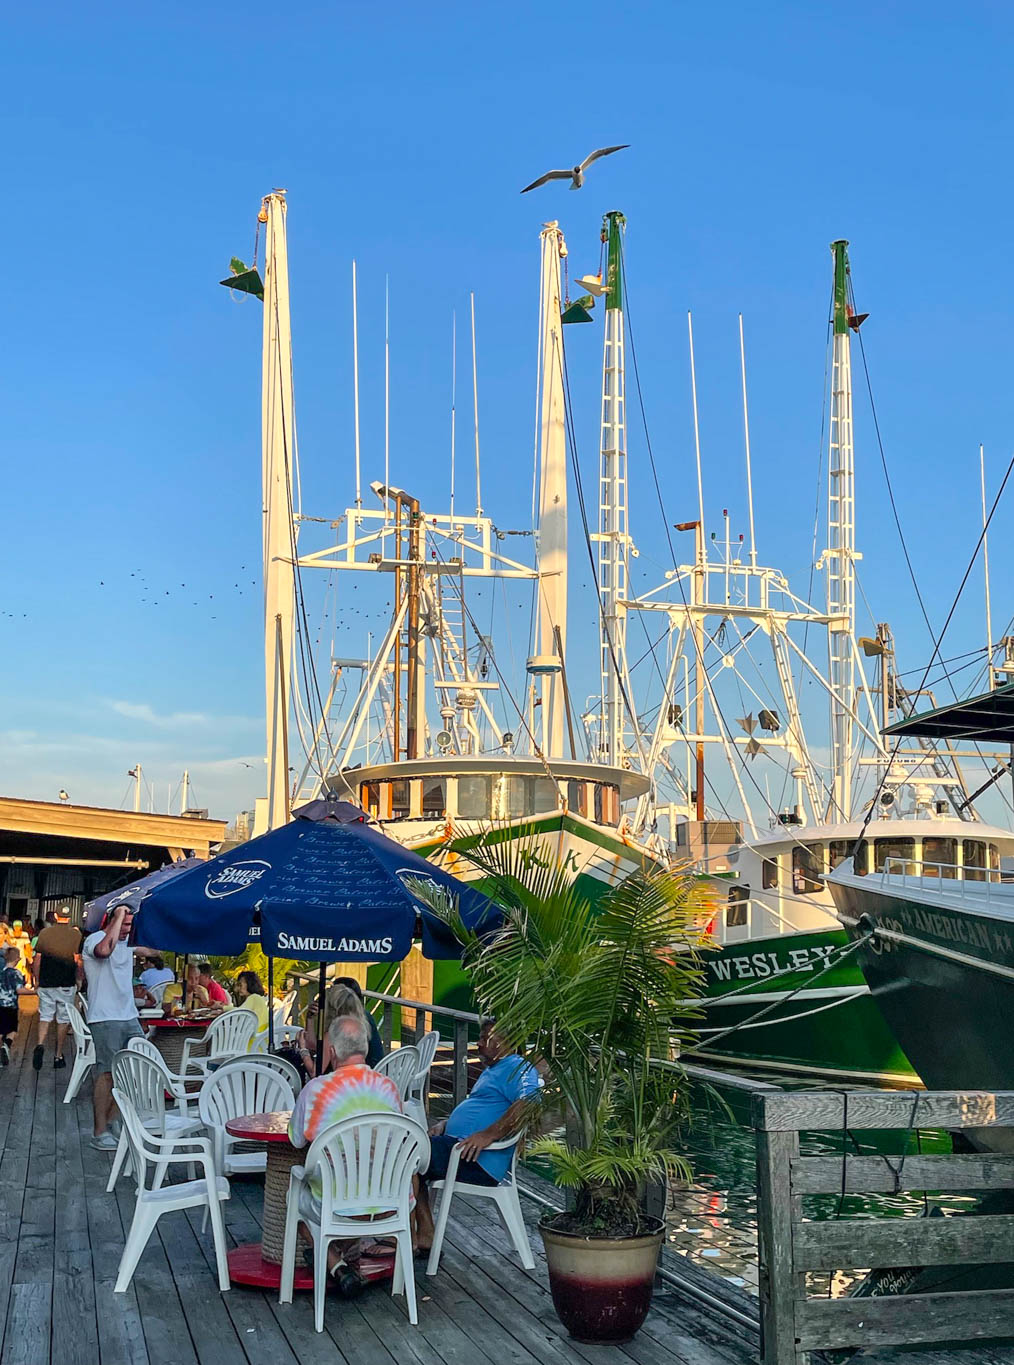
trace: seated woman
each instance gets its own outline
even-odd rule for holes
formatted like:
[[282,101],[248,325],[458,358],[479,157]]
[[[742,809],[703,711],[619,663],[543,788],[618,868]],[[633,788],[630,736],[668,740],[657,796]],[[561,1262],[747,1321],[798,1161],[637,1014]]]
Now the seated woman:
[[258,974],[251,970],[240,971],[235,980],[233,989],[236,1002],[233,1009],[247,1009],[253,1012],[258,1022],[258,1027],[248,1047],[248,1051],[254,1051],[260,1048],[268,1032],[269,1012],[269,1004],[264,986]]
[[355,995],[366,1020],[369,1036],[369,1043],[366,1055],[368,1066],[374,1067],[384,1054],[385,1050],[379,1029],[371,1012],[366,1009],[362,989],[355,977],[338,977],[333,980],[331,990],[336,992],[338,987],[345,987]]
[[[209,1002],[208,993],[200,983],[197,964],[190,964],[187,969],[186,976],[185,1007],[187,1012],[208,1008]],[[184,989],[182,984],[173,982],[166,986],[162,996],[163,1011],[168,1014],[174,1006],[184,1002]]]

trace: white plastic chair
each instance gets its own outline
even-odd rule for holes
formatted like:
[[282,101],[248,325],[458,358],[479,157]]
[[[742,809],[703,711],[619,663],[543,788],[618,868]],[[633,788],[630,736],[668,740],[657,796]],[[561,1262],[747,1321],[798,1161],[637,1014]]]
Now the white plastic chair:
[[[348,1118],[324,1130],[312,1143],[304,1163],[291,1168],[279,1300],[282,1304],[292,1302],[298,1227],[301,1220],[311,1231],[314,1250],[314,1315],[316,1332],[323,1332],[328,1246],[334,1240],[394,1235],[397,1249],[392,1294],[406,1293],[409,1321],[415,1326],[418,1321],[410,1220],[412,1176],[429,1162],[429,1140],[424,1130],[413,1120],[400,1115],[374,1113]],[[315,1176],[321,1187],[319,1209],[309,1181]]]
[[404,1101],[406,1113],[425,1128],[428,1124],[426,1105],[429,1086],[429,1075],[440,1039],[439,1032],[432,1030],[423,1036],[415,1046],[419,1056],[418,1068],[409,1085]]
[[194,1117],[190,1107],[197,1104],[197,1092],[188,1093],[183,1077],[170,1071],[164,1057],[155,1044],[148,1037],[132,1037],[127,1044],[127,1050],[140,1053],[162,1068],[165,1080],[165,1088],[177,1103],[179,1113],[187,1117]]
[[[114,1088],[126,1095],[137,1120],[145,1130],[161,1140],[187,1137],[200,1129],[202,1120],[168,1111],[165,1102],[167,1071],[162,1063],[134,1050],[124,1049],[114,1056],[112,1070]],[[111,1192],[126,1164],[131,1146],[125,1125],[122,1125],[106,1192]],[[166,1167],[163,1163],[156,1172],[155,1189],[161,1185]],[[142,1173],[135,1168],[135,1175],[139,1180]]]
[[91,1033],[76,1002],[69,1010],[71,1028],[75,1043],[75,1056],[71,1074],[63,1102],[67,1105],[76,1097],[85,1078],[95,1061],[95,1049]]
[[[120,1263],[114,1293],[124,1293],[159,1218],[166,1212],[204,1206],[210,1211],[220,1290],[227,1291],[230,1287],[222,1202],[230,1197],[229,1181],[216,1173],[208,1139],[192,1137],[159,1137],[149,1133],[133,1106],[129,1095],[114,1084],[113,1096],[121,1114],[138,1177],[135,1210]],[[162,1187],[161,1176],[169,1163],[183,1162],[192,1168],[196,1164],[203,1168],[204,1177]],[[149,1186],[148,1167],[156,1166],[155,1181]]]
[[277,1005],[273,1014],[273,1034],[275,1047],[290,1042],[302,1031],[302,1026],[297,1022],[291,1021],[291,1013],[296,1000],[297,992],[292,990]]
[[205,1081],[198,1096],[198,1109],[200,1118],[210,1137],[217,1171],[224,1176],[261,1171],[267,1166],[265,1149],[252,1152],[237,1152],[232,1149],[238,1140],[226,1132],[225,1125],[229,1120],[245,1115],[293,1109],[295,1102],[295,1092],[289,1080],[263,1057],[256,1054],[227,1061]]
[[303,1079],[297,1068],[285,1058],[272,1053],[253,1053],[226,1059],[217,1069],[215,1074],[228,1067],[241,1066],[246,1063],[254,1062],[259,1066],[269,1069],[285,1079],[291,1087],[294,1095],[298,1097],[303,1085]]
[[[257,1019],[252,1010],[237,1008],[225,1012],[214,1019],[201,1039],[185,1038],[179,1073],[185,1077],[192,1070],[206,1076],[210,1073],[210,1064],[237,1055],[246,1055],[257,1030]],[[196,1049],[202,1050],[202,1055],[193,1056]]]
[[442,1191],[435,1223],[434,1238],[427,1266],[427,1276],[437,1274],[441,1251],[453,1197],[458,1190],[470,1197],[490,1198],[494,1201],[524,1267],[529,1270],[534,1269],[535,1262],[520,1205],[516,1179],[516,1167],[521,1135],[493,1143],[484,1150],[489,1151],[513,1149],[510,1166],[506,1175],[498,1185],[488,1186],[457,1180],[461,1149],[459,1144],[453,1148],[448,1163],[447,1174],[444,1180],[429,1182],[429,1189]]
[[410,1045],[393,1050],[378,1061],[374,1069],[389,1078],[396,1087],[403,1104],[407,1097],[409,1088],[420,1066],[420,1055],[416,1046]]

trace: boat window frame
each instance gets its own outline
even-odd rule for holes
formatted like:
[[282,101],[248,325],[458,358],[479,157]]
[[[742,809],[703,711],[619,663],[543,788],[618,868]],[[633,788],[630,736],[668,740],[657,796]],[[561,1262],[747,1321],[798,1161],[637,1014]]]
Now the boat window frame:
[[749,920],[750,886],[746,885],[734,885],[729,888],[725,912],[725,928],[747,927]]
[[[824,873],[825,844],[821,841],[813,843],[797,843],[793,845],[791,861],[792,881],[792,891],[798,895],[807,895],[816,894],[825,888],[821,879]],[[809,867],[803,865],[805,859],[810,859]]]
[[[916,838],[912,835],[901,835],[874,839],[874,864],[875,872],[884,874],[886,861],[904,862],[905,866],[903,870],[904,875],[912,876],[917,875]],[[906,845],[908,849],[897,852],[889,851],[881,855],[881,846],[897,846]],[[893,875],[898,875],[898,869],[893,869]]]
[[[922,876],[938,879],[955,879],[957,875],[957,840],[955,836],[923,836],[921,843],[920,871]],[[927,844],[950,845],[950,857],[927,856]]]

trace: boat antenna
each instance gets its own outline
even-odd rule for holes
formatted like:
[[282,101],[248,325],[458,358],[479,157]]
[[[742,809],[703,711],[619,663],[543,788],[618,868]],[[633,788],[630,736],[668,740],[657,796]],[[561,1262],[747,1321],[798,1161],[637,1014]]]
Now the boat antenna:
[[355,504],[357,508],[361,507],[360,448],[359,385],[357,291],[356,260],[352,261],[352,298],[354,395],[355,483]]
[[[385,278],[385,449],[384,472],[384,498],[385,520],[388,512],[388,498],[390,458],[390,355],[389,306],[389,273]],[[357,425],[357,442],[358,440],[358,423]]]
[[748,412],[743,317],[741,312],[738,318],[739,328],[743,413],[746,473],[749,521],[750,549],[750,559],[751,567],[756,567],[756,554],[750,438]]
[[980,442],[980,476],[981,492],[983,563],[984,571],[985,616],[987,647],[988,690],[992,691],[995,687],[995,676],[992,663],[993,651],[991,620],[991,606],[988,549],[986,494],[984,462],[984,447]]
[[474,434],[476,478],[476,517],[483,516],[481,493],[480,459],[477,374],[474,290],[470,294],[473,386]]
[[692,314],[688,310],[688,327],[693,417],[699,509],[699,521],[702,542],[704,542],[705,523],[704,518],[703,489],[698,410],[694,346],[692,322]]
[[451,412],[450,453],[450,517],[452,524],[454,517],[455,483],[456,439],[456,310],[452,310],[452,357]]

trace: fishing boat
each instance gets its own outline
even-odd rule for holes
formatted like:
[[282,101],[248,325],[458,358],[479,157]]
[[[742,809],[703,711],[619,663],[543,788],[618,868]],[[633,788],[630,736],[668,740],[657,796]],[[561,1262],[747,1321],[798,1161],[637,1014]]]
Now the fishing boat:
[[[785,572],[759,561],[756,544],[742,318],[740,340],[749,540],[734,534],[725,508],[717,532],[707,533],[691,325],[690,332],[698,502],[696,519],[676,524],[676,530],[693,536],[693,555],[674,565],[664,582],[627,607],[668,621],[662,701],[646,745],[655,791],[654,815],[669,809],[675,852],[711,881],[721,906],[711,926],[717,951],[709,955],[699,1056],[822,1078],[915,1085],[916,1075],[861,971],[824,881],[862,838],[860,856],[877,868],[892,857],[961,862],[970,870],[986,868],[1014,850],[1010,833],[980,822],[960,764],[982,754],[941,740],[888,746],[880,730],[917,706],[897,668],[891,627],[881,621],[867,638],[856,630],[857,562],[851,344],[866,316],[854,308],[847,241],[833,241],[825,546],[814,568],[825,581],[824,601],[816,605],[794,591]],[[665,774],[677,792],[668,808],[657,798]],[[824,698],[823,724],[813,694]]]
[[[1012,850],[1010,838],[990,840],[985,860],[970,840],[952,837],[929,849],[911,846],[870,861],[863,850],[844,860],[827,880],[837,911],[875,1000],[924,1083],[931,1089],[1010,1089],[1014,1084],[1014,1062],[1007,1041],[1014,1012],[1014,882],[1006,871]],[[980,696],[912,717],[888,729],[888,737],[916,736],[953,743],[974,741],[1011,750],[1014,745],[1014,682],[1008,682]],[[997,775],[1005,776],[1011,767],[1005,762]]]
[[[259,828],[286,820],[291,794],[287,784],[290,698],[307,758],[294,790],[308,796],[327,788],[355,801],[393,837],[469,880],[480,876],[463,852],[479,837],[517,843],[524,857],[565,868],[593,899],[640,867],[665,865],[667,849],[650,831],[636,831],[630,813],[651,791],[647,774],[627,761],[621,738],[621,680],[610,662],[599,715],[582,715],[568,683],[568,456],[563,331],[569,322],[589,321],[596,293],[605,308],[597,578],[605,657],[624,656],[622,608],[631,543],[627,530],[623,334],[619,244],[622,215],[607,217],[605,283],[572,305],[561,280],[568,249],[558,222],[546,223],[540,232],[539,351],[532,526],[508,531],[483,509],[476,417],[474,502],[456,486],[453,410],[449,506],[436,510],[391,481],[386,440],[383,479],[369,484],[370,504],[364,500],[356,429],[353,503],[338,518],[306,518],[299,508],[292,393],[284,193],[266,197],[259,217],[266,231],[264,275],[253,282],[264,299],[264,544],[268,794],[259,811]],[[389,608],[379,643],[364,657],[332,657],[329,689],[321,685],[307,656],[303,580],[310,570],[356,581],[359,598]],[[491,608],[477,604],[484,588],[509,606],[510,594],[526,594],[532,619],[531,649],[520,675],[512,672],[489,624]],[[464,982],[456,965],[418,960],[385,985],[444,1003],[463,1002]],[[304,543],[308,523],[323,521],[336,533],[331,543],[311,550]],[[513,546],[534,548],[527,561]]]
[[[931,744],[888,756],[879,728],[913,708],[896,670],[889,626],[857,641],[850,340],[862,320],[850,302],[847,242],[833,243],[833,317],[827,500],[826,601],[818,608],[793,590],[785,572],[760,560],[755,539],[742,319],[740,328],[749,544],[723,509],[720,533],[707,534],[691,330],[698,515],[675,529],[693,535],[693,556],[680,563],[663,498],[684,495],[693,480],[661,481],[645,426],[645,456],[655,482],[673,564],[661,584],[636,592],[627,475],[627,307],[624,216],[614,210],[603,217],[598,272],[581,278],[582,298],[570,300],[567,243],[556,221],[541,227],[532,524],[509,529],[483,509],[473,311],[474,478],[463,488],[451,397],[449,499],[441,510],[392,482],[386,420],[382,478],[363,487],[358,428],[357,302],[353,275],[353,337],[356,426],[351,503],[339,517],[306,515],[299,505],[283,193],[263,202],[264,276],[244,271],[224,283],[264,295],[264,545],[268,792],[257,817],[260,829],[286,820],[291,798],[330,789],[356,801],[394,837],[467,879],[480,875],[464,854],[479,836],[515,842],[523,856],[566,868],[593,898],[640,867],[690,865],[715,890],[701,1054],[824,1076],[912,1082],[915,1075],[869,992],[822,880],[861,830],[863,781],[882,777],[873,853],[908,838],[922,851],[959,834],[984,852],[1002,834],[980,830],[954,752]],[[596,508],[584,489],[567,377],[565,338],[572,325],[590,322],[597,302],[604,314]],[[361,655],[332,654],[322,679],[310,647],[304,581],[313,572],[349,584],[382,624]],[[569,573],[576,548],[592,567],[593,610],[599,676],[591,689],[569,672],[589,639],[568,638]],[[404,965],[399,985],[411,997],[465,1003],[461,974],[421,962]],[[819,763],[810,737],[816,712],[799,701],[804,679],[821,687],[828,700],[830,763]],[[290,711],[307,759],[293,787],[288,784]],[[627,631],[642,626],[649,647],[631,664]],[[528,636],[523,665],[510,654],[520,619]],[[580,519],[569,535],[568,514],[574,492]],[[876,661],[872,685],[862,659]]]

